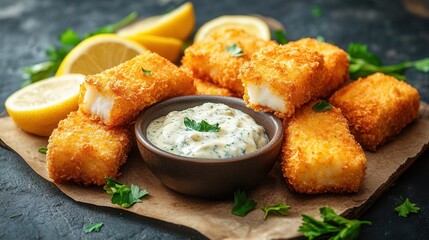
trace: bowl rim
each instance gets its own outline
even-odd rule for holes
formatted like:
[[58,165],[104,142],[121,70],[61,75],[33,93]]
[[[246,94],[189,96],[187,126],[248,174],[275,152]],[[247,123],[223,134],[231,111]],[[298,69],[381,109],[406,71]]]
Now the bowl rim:
[[[187,96],[180,96],[161,101],[150,106],[140,112],[134,126],[136,139],[139,142],[148,150],[165,158],[172,159],[176,161],[182,161],[203,164],[214,164],[238,162],[241,161],[251,159],[270,151],[274,149],[277,143],[283,141],[284,128],[281,120],[270,113],[262,112],[257,112],[247,107],[243,99],[234,97],[210,95],[189,95]],[[238,109],[236,107],[228,105],[228,102],[233,102],[233,103],[249,109],[269,120],[273,122],[276,128],[273,136],[266,145],[254,152],[237,157],[221,158],[197,158],[181,156],[162,150],[149,141],[143,132],[142,126],[145,119],[143,119],[144,113],[160,105],[177,104],[183,102],[187,102],[194,99],[197,102],[201,102],[201,104],[197,104],[196,106],[202,105],[203,103],[210,102],[222,103],[227,105],[232,108]]]

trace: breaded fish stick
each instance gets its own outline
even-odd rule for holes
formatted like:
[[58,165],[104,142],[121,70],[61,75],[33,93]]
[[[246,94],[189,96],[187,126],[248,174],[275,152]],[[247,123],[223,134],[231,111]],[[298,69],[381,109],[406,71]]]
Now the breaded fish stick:
[[195,94],[195,89],[193,85],[193,79],[169,61],[163,58],[157,54],[146,51],[146,52],[124,63],[98,74],[87,76],[85,82],[81,87],[80,104],[80,109],[87,114],[91,115],[93,119],[98,119],[108,126],[119,126],[127,124],[134,121],[140,110],[152,104],[164,99],[175,96]]
[[50,136],[49,141],[47,155],[47,168],[49,175],[55,182],[72,181],[81,184],[88,185],[92,184],[99,185],[105,184],[105,177],[113,178],[117,176],[121,165],[125,163],[129,151],[131,146],[131,135],[127,129],[109,129],[105,126],[97,122],[91,120],[84,114],[79,111],[70,113],[66,119],[62,120]]
[[325,85],[322,76],[323,71],[325,70],[323,56],[316,51],[306,48],[291,47],[284,45],[269,46],[262,49],[253,54],[250,61],[245,63],[241,68],[239,78],[242,80],[245,92],[243,97],[249,107],[257,111],[274,112],[277,117],[284,118],[291,117],[297,108],[309,101],[317,98],[328,91],[331,87]]
[[376,73],[369,76],[357,80],[336,91],[330,99],[330,103],[341,109],[344,115],[348,120],[351,131],[355,136],[358,142],[366,149],[375,151],[378,146],[386,142],[388,138],[397,134],[407,125],[412,121],[417,118],[419,114],[420,98],[418,91],[410,85],[403,81],[398,80],[393,77],[380,73]]
[[[227,28],[223,28],[214,32],[207,38],[192,45],[186,49],[182,61],[183,66],[191,70],[194,77],[206,81],[210,81],[219,86],[233,91],[236,95],[241,97],[243,94],[243,87],[241,82],[238,78],[239,70],[242,64],[250,59],[251,55],[256,51],[263,47],[270,45],[277,45],[272,41],[265,41],[241,29]],[[235,44],[239,47],[235,50],[242,50],[241,54],[233,54],[226,49]]]
[[339,109],[335,108],[326,111],[318,112],[312,109],[317,101],[313,101],[298,109],[286,128],[286,136],[283,147],[282,154],[282,166],[283,174],[290,188],[297,192],[309,194],[326,193],[349,193],[358,191],[363,181],[366,165],[366,157],[362,148],[355,140],[348,127],[347,121]]
[[287,45],[293,47],[304,47],[309,48],[318,52],[323,55],[324,61],[325,70],[323,73],[323,77],[326,78],[326,82],[324,83],[327,87],[323,89],[328,92],[321,93],[321,97],[326,97],[334,90],[344,83],[349,79],[349,60],[345,51],[334,45],[316,40],[311,38],[304,38],[294,42],[288,42]]

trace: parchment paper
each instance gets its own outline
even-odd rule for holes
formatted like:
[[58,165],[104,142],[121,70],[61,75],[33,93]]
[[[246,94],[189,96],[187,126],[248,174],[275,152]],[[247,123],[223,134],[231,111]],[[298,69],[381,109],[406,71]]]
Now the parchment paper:
[[[193,198],[175,192],[163,186],[155,176],[147,169],[136,148],[131,153],[127,162],[121,169],[122,174],[117,180],[127,184],[133,183],[149,190],[150,196],[132,207],[125,210],[144,216],[190,227],[213,239],[238,238],[255,239],[292,238],[302,236],[297,230],[301,223],[301,214],[319,216],[318,209],[322,206],[330,206],[338,213],[348,217],[358,217],[379,196],[389,187],[397,177],[411,165],[421,152],[425,150],[429,142],[429,121],[421,118],[429,116],[427,105],[423,105],[420,119],[411,124],[389,143],[379,149],[376,153],[366,152],[368,160],[365,180],[361,189],[357,194],[342,195],[328,194],[312,196],[302,195],[290,192],[287,188],[282,177],[279,163],[278,162],[268,176],[255,188],[247,193],[248,197],[258,202],[257,208],[244,217],[239,217],[231,214],[233,199],[218,201]],[[38,137],[24,132],[17,128],[9,117],[1,117],[0,122],[0,138],[4,144],[21,156],[35,172],[50,182],[45,165],[45,155],[38,152],[39,147],[47,146],[47,138]],[[95,205],[116,208],[121,208],[110,203],[110,195],[106,194],[101,187],[85,187],[72,184],[56,184],[59,189],[74,200]],[[289,215],[285,217],[270,215],[266,221],[262,220],[263,215],[262,206],[275,204],[280,201],[285,202],[292,207]]]

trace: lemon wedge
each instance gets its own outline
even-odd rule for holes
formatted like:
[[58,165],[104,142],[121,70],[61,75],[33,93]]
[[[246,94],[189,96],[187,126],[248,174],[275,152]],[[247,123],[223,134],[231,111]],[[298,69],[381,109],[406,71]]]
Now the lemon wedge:
[[193,5],[191,2],[187,2],[170,12],[163,15],[155,16],[143,19],[118,30],[117,33],[120,36],[125,37],[143,35],[147,34],[165,37],[176,38],[184,41],[190,36],[194,29],[195,25],[195,15]]
[[17,126],[27,132],[42,136],[49,136],[60,120],[64,119],[72,111],[77,110],[78,106],[78,100],[80,85],[84,80],[86,76],[79,74],[71,74],[58,77],[54,77],[43,80],[27,86],[17,91],[7,98],[5,104],[6,110]]
[[226,15],[211,20],[202,25],[198,30],[194,38],[194,42],[200,41],[210,35],[214,31],[223,28],[233,27],[236,28],[241,28],[254,35],[264,40],[271,40],[270,30],[269,26],[261,19],[257,17],[244,15]]
[[125,39],[113,34],[99,34],[101,35],[96,35],[84,40],[69,52],[60,65],[58,71],[56,72],[56,76],[73,73],[78,73],[86,75],[99,73],[106,69],[116,66],[146,51],[146,49],[138,43],[131,40]]
[[175,38],[170,38],[151,35],[143,34],[142,35],[138,35],[126,37],[125,38],[132,40],[140,44],[149,50],[156,53],[172,62],[176,62],[181,54],[183,43],[183,41]]

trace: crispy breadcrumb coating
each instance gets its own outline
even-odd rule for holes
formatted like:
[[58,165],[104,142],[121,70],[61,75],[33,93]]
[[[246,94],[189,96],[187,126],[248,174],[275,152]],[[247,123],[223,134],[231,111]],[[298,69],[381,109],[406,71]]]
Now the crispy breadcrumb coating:
[[[191,70],[194,77],[206,81],[210,81],[219,86],[233,91],[236,95],[241,97],[243,94],[243,87],[241,81],[237,77],[241,66],[244,62],[248,61],[253,53],[263,47],[270,45],[277,45],[272,41],[264,41],[249,33],[242,29],[227,28],[223,28],[214,32],[209,37],[194,44],[187,48],[182,59],[183,66]],[[243,50],[243,56],[234,56],[225,49],[235,43]]]
[[81,85],[80,104],[80,109],[94,119],[101,120],[105,125],[112,126],[119,126],[128,124],[134,121],[139,112],[146,107],[164,99],[176,96],[195,94],[195,89],[193,85],[193,79],[181,70],[174,64],[157,54],[146,51],[146,52],[124,63],[98,74],[87,76],[84,84]]
[[330,103],[341,109],[344,115],[348,120],[351,131],[355,136],[358,142],[366,149],[374,151],[391,137],[398,134],[404,127],[417,118],[419,114],[420,98],[418,91],[410,85],[403,81],[398,80],[393,77],[380,73],[376,73],[364,78],[360,78],[335,92],[329,100]]
[[323,84],[323,80],[320,76],[324,70],[324,63],[323,56],[316,51],[306,48],[291,47],[286,45],[277,45],[263,48],[253,54],[250,61],[245,63],[241,68],[239,77],[242,81],[245,89],[245,93],[243,97],[249,107],[257,111],[274,112],[276,116],[283,118],[287,118],[292,116],[297,108],[309,101],[318,98],[331,87]]
[[349,130],[347,121],[339,109],[335,108],[321,112],[318,112],[312,109],[313,105],[318,101],[312,101],[296,111],[295,115],[288,124],[285,131],[286,135],[282,152],[282,166],[283,174],[290,188],[296,192],[309,194],[326,193],[350,193],[358,191],[363,181],[366,165],[366,157],[362,148],[355,140]]
[[105,126],[97,122],[92,121],[84,114],[79,111],[76,111],[69,114],[67,118],[61,121],[56,129],[54,130],[49,139],[48,149],[46,157],[47,161],[47,168],[50,178],[58,183],[66,181],[72,181],[79,184],[88,185],[92,184],[99,185],[105,184],[105,177],[113,178],[117,176],[121,165],[125,163],[129,151],[131,147],[131,135],[127,129],[109,129]]
[[321,93],[321,97],[326,97],[334,90],[349,80],[349,60],[345,51],[334,45],[316,40],[311,38],[304,38],[297,41],[292,42],[288,42],[287,45],[293,47],[304,47],[309,48],[318,52],[323,55],[324,61],[325,70],[323,73],[323,77],[326,78],[326,82],[324,83],[327,87],[325,88],[326,92]]

